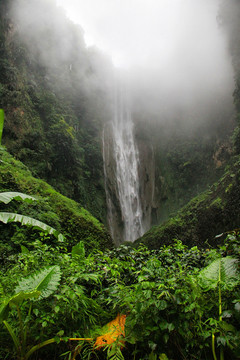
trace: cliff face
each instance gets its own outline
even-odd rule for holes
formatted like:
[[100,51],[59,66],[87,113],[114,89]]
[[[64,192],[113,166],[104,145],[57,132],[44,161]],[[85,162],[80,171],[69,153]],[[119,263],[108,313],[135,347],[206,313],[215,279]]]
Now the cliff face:
[[197,245],[203,247],[215,246],[221,242],[221,235],[225,236],[233,230],[239,228],[240,217],[238,209],[238,205],[240,200],[240,158],[239,155],[233,158],[233,163],[219,180],[215,183],[207,190],[194,198],[174,216],[161,225],[152,227],[142,238],[138,239],[137,243],[144,243],[150,247],[156,249],[162,245],[172,243],[173,239],[181,240],[185,244],[191,247]]
[[107,98],[105,90],[109,75],[103,75],[107,68],[111,72],[110,62],[94,49],[87,49],[84,42],[82,30],[67,19],[64,13],[51,2],[41,1],[14,1],[0,1],[1,54],[0,65],[0,106],[5,112],[5,122],[3,138],[3,143],[11,153],[28,166],[35,175],[45,180],[63,194],[77,201],[103,222],[106,222],[106,208],[101,147],[101,133],[103,124],[107,116]]
[[[21,13],[12,12],[10,5],[18,3],[13,1],[0,1],[0,45],[1,49],[0,70],[0,107],[5,110],[6,118],[3,139],[3,143],[9,151],[28,166],[36,176],[46,180],[63,194],[77,201],[101,221],[109,224],[116,245],[124,239],[124,224],[128,219],[122,209],[119,194],[117,170],[117,159],[114,155],[114,139],[110,123],[113,119],[111,85],[113,75],[111,62],[94,49],[89,49],[85,46],[81,29],[68,21],[63,13],[52,4],[46,12],[47,1],[34,2],[19,0]],[[141,88],[133,101],[132,108],[134,141],[137,151],[137,190],[132,195],[132,207],[140,207],[137,226],[144,232],[154,225],[160,224],[192,198],[208,187],[222,174],[224,167],[231,155],[231,143],[227,138],[235,125],[232,117],[231,94],[222,89],[214,101],[195,103],[182,108],[177,107],[179,94],[168,95],[166,100],[155,91],[153,102],[155,109],[150,108],[153,93],[145,94]],[[30,10],[38,13],[37,22],[33,23],[32,18],[22,16]],[[239,98],[237,91],[234,98]]]
[[124,229],[124,225],[123,221],[122,212],[120,204],[118,190],[116,172],[116,160],[113,155],[114,151],[112,127],[109,123],[104,129],[103,134],[103,146],[102,148],[104,164],[105,190],[106,194],[107,212],[107,218],[108,228],[110,229],[111,235],[114,240],[115,244],[118,245],[122,242]]
[[158,190],[155,183],[156,174],[154,150],[152,145],[147,143],[140,139],[137,143],[139,154],[139,167],[140,193],[140,200],[142,208],[143,216],[143,227],[144,231],[148,230],[152,224],[156,215],[156,212],[159,205],[159,197]]

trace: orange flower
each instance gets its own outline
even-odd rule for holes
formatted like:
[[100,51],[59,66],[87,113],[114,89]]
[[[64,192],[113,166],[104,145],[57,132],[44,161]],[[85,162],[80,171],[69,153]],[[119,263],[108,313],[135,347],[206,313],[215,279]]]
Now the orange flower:
[[[125,332],[124,327],[125,327],[126,315],[122,315],[118,314],[116,318],[110,322],[104,327],[105,331],[103,335],[98,337],[97,337],[96,341],[94,345],[94,348],[99,349],[104,346],[114,343],[118,338],[120,336],[125,336]],[[125,341],[120,341],[121,345],[123,345]]]

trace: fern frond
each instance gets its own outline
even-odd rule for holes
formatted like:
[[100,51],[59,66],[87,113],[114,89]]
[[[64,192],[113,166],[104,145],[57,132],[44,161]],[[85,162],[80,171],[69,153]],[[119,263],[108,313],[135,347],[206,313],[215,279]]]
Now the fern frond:
[[110,360],[124,360],[124,357],[119,346],[109,346],[107,350],[107,359]]

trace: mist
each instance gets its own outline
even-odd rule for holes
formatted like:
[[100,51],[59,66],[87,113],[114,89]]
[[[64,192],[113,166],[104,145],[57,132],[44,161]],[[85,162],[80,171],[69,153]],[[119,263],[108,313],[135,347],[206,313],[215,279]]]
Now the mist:
[[[65,82],[65,75],[73,71],[83,92],[90,93],[99,87],[107,92],[111,91],[110,83],[114,69],[126,79],[131,90],[132,104],[135,122],[144,117],[149,121],[168,123],[184,120],[186,127],[208,122],[218,122],[220,113],[221,122],[233,113],[232,94],[234,87],[232,62],[228,50],[227,38],[223,28],[219,25],[218,16],[220,0],[160,0],[130,0],[107,0],[71,1],[57,0],[58,9],[54,1],[44,0],[40,12],[37,2],[16,2],[13,12],[21,37],[32,53],[51,75],[56,74],[55,78],[56,84],[60,84],[63,77],[61,88]],[[51,23],[51,36],[49,37],[49,25]]]
[[136,114],[135,119],[146,113],[149,121],[154,118],[161,122],[169,122],[181,113],[184,118],[191,118],[191,125],[194,126],[202,122],[216,121],[219,113],[223,112],[221,116],[230,117],[233,110],[232,101],[232,94],[234,87],[232,61],[228,50],[227,37],[218,19],[221,0],[170,0],[156,0],[146,1],[142,0],[120,1],[105,0],[99,1],[70,1],[58,0],[58,4],[64,7],[69,18],[83,26],[85,42],[89,45],[95,44],[111,58],[116,68],[123,73],[131,87],[133,107]]

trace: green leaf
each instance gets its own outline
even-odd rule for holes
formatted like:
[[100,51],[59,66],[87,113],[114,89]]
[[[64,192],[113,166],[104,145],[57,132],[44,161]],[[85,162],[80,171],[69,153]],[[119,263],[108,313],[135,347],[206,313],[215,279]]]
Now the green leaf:
[[8,299],[5,299],[2,303],[0,307],[0,322],[5,321],[3,320],[7,319],[10,308],[9,307],[9,303]]
[[48,297],[49,296],[56,290],[59,284],[61,276],[61,272],[59,266],[55,266],[47,267],[26,278],[21,280],[15,290],[16,293],[21,292],[19,291],[27,292],[31,291],[36,290],[41,292],[39,299]]
[[0,109],[0,146],[1,144],[2,134],[3,130],[4,120],[4,110],[2,109]]
[[222,289],[230,289],[235,286],[239,283],[239,278],[237,269],[238,259],[228,256],[228,257],[216,259],[209,265],[205,268],[201,270],[198,277],[199,283],[202,288],[207,291],[207,290],[214,289],[220,284]]
[[24,300],[36,298],[34,299],[39,298],[40,294],[42,293],[38,290],[32,290],[34,291],[26,292],[21,291],[12,296],[9,300],[9,306],[18,305]]
[[71,251],[72,257],[77,256],[79,256],[83,258],[85,257],[85,252],[84,243],[85,242],[81,241],[79,243],[72,247],[72,253]]
[[30,358],[31,356],[34,352],[39,350],[41,348],[48,345],[53,343],[55,342],[55,338],[50,338],[52,339],[49,339],[41,343],[34,346],[29,350],[25,356],[25,359],[28,360],[29,356]]
[[47,234],[51,234],[55,236],[58,240],[60,235],[62,240],[63,235],[61,234],[55,229],[46,224],[35,219],[30,217],[19,214],[13,213],[4,212],[0,212],[0,221],[6,224],[12,222],[20,222],[22,225],[31,226],[39,230],[45,231]]
[[29,252],[29,251],[24,245],[20,245],[21,247],[21,253],[24,254],[28,254]]
[[10,312],[10,307],[18,305],[24,300],[30,299],[37,298],[41,295],[40,291],[34,290],[35,291],[25,292],[21,291],[17,293],[11,297],[4,300],[0,307],[0,322],[4,321],[8,316],[9,310]]
[[239,312],[240,312],[240,302],[237,302],[234,306],[235,310]]
[[168,360],[168,358],[166,354],[163,353],[159,355],[159,360]]
[[25,193],[15,192],[4,192],[0,193],[0,202],[4,202],[6,204],[13,200],[21,200],[32,203],[33,201],[37,201],[35,200],[37,199],[29,195],[23,194]]
[[16,336],[13,329],[12,328],[10,324],[5,321],[3,321],[3,322],[7,329],[10,335],[11,336],[15,346],[18,351],[20,348],[20,344],[19,340]]

